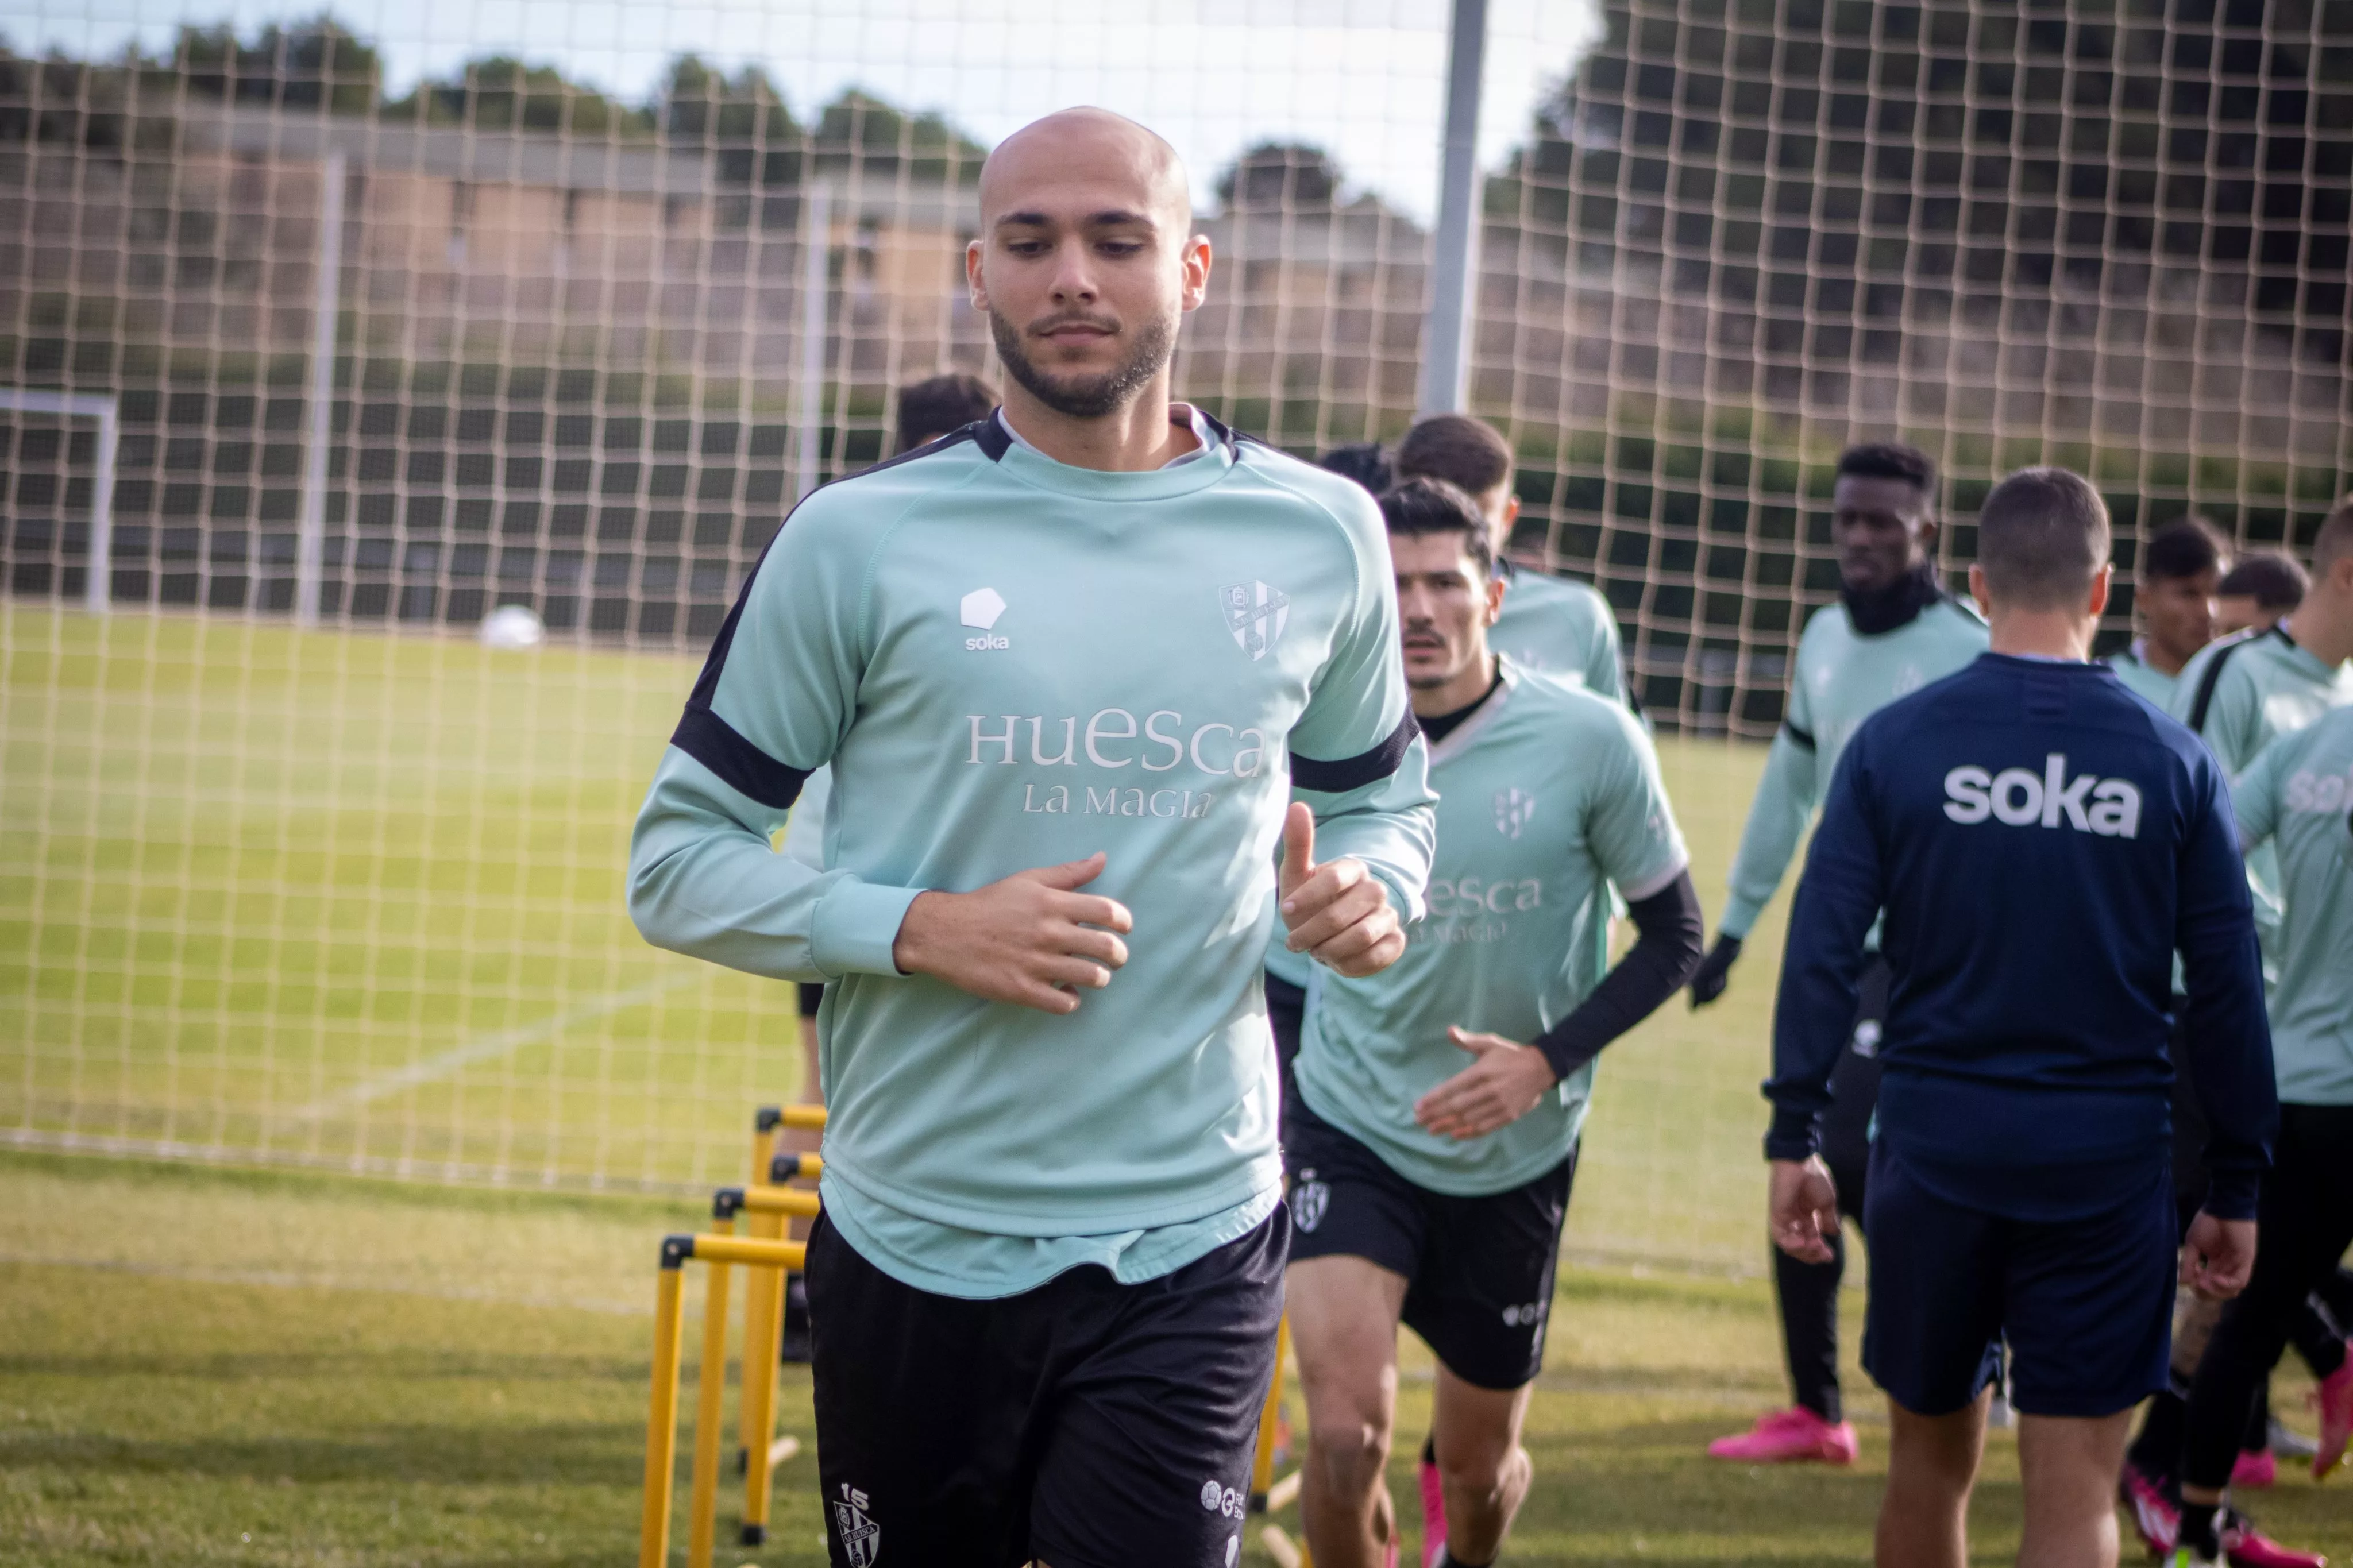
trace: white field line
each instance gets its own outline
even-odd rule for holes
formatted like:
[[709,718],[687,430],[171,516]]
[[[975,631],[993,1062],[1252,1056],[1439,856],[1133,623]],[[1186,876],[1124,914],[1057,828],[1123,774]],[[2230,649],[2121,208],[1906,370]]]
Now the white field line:
[[400,1069],[363,1081],[291,1113],[294,1120],[315,1121],[339,1111],[355,1110],[397,1093],[449,1077],[471,1066],[500,1058],[561,1035],[579,1026],[638,1007],[704,978],[691,972],[583,1002],[532,1024],[472,1037]]
[[392,1295],[464,1302],[485,1302],[540,1309],[558,1309],[619,1316],[651,1316],[650,1306],[600,1298],[573,1298],[512,1293],[480,1289],[406,1286],[332,1274],[313,1275],[287,1271],[182,1267],[127,1260],[0,1250],[0,1266],[62,1268],[121,1273],[196,1283],[319,1290],[340,1293]]

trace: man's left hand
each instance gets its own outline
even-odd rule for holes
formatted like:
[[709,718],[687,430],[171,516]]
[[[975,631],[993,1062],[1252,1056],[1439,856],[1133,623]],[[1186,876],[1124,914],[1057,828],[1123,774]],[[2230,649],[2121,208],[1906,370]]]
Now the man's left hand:
[[1493,1034],[1471,1032],[1451,1026],[1449,1040],[1475,1058],[1472,1066],[1431,1089],[1415,1105],[1416,1122],[1435,1134],[1462,1140],[1483,1136],[1510,1124],[1534,1108],[1558,1081],[1548,1061],[1538,1048]]
[[1280,910],[1288,931],[1286,945],[1290,952],[1305,952],[1342,975],[1361,978],[1384,970],[1404,952],[1405,937],[1384,885],[1358,860],[1348,857],[1319,865],[1314,861],[1314,815],[1305,804],[1293,802],[1287,815],[1279,883]]

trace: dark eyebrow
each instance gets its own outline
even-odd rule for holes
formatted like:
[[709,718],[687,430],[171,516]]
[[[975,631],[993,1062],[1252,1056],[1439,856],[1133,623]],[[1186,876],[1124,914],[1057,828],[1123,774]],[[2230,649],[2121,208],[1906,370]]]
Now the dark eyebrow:
[[[1134,226],[1153,226],[1154,220],[1149,214],[1124,209],[1109,209],[1087,215],[1082,224],[1087,227],[1103,227]],[[1016,211],[1000,215],[996,226],[1050,226],[1054,221],[1048,214],[1032,211]]]

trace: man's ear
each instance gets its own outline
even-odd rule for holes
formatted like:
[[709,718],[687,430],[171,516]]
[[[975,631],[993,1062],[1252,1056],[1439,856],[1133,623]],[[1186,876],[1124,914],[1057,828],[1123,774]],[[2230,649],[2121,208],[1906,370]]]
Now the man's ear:
[[1492,573],[1487,586],[1484,626],[1492,626],[1496,623],[1508,588],[1507,580],[1498,573]]
[[966,244],[965,261],[969,301],[975,309],[986,311],[988,308],[983,265],[985,241],[976,237]]
[[1971,596],[1984,616],[1990,619],[1991,603],[1987,576],[1981,564],[1972,563],[1968,570],[1968,584]]
[[2114,568],[2112,563],[2103,564],[2095,575],[2091,585],[2086,610],[2090,617],[2096,618],[2105,611],[2110,598]]

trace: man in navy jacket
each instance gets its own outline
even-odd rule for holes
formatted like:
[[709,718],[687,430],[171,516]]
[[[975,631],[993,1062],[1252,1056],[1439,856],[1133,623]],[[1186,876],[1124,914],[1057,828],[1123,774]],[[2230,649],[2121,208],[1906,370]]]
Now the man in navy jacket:
[[1838,1222],[1831,1179],[1815,1152],[1830,1076],[1854,1011],[1864,934],[1880,912],[1894,984],[1881,1046],[1884,1072],[1864,1221],[1873,1266],[1862,1361],[1891,1398],[1891,1468],[1876,1539],[1882,1568],[1958,1568],[2000,1343],[2010,1344],[2025,1504],[2021,1564],[2114,1564],[2118,1546],[2112,1496],[2132,1407],[2166,1382],[2177,1227],[2169,1171],[2170,975],[2177,949],[2185,965],[2193,1080],[2210,1116],[2211,1194],[2181,1251],[2180,1276],[2196,1289],[2227,1297],[2243,1286],[2253,1260],[2255,1195],[2277,1115],[2254,927],[2224,776],[2196,737],[2129,693],[2088,648],[2109,591],[2109,521],[2096,491],[2072,472],[2039,468],[2010,476],[1984,502],[1971,588],[1991,620],[1991,652],[1867,720],[1841,760],[1792,912],[1775,1035],[1771,1172],[1773,1237],[1794,1257],[1820,1259]]

